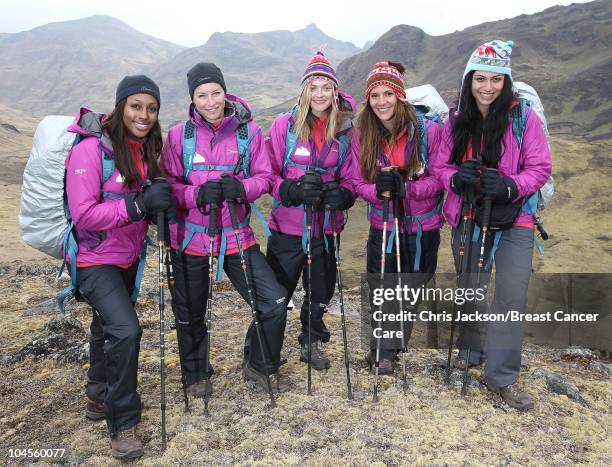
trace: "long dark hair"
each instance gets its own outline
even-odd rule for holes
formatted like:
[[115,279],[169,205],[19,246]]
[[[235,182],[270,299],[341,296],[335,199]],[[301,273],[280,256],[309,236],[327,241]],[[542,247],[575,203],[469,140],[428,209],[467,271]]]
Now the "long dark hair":
[[[117,169],[123,178],[125,186],[132,187],[139,185],[143,182],[139,173],[132,160],[132,156],[125,138],[131,137],[123,122],[124,110],[127,100],[127,98],[119,102],[104,122],[102,126],[102,130],[107,132],[112,143],[113,154],[115,159],[115,164]],[[158,164],[158,159],[161,154],[163,144],[161,128],[158,119],[145,138],[145,142],[143,146],[144,160],[148,167],[148,177],[151,179],[161,176],[162,173]]]
[[490,106],[488,114],[484,120],[477,106],[476,101],[472,93],[472,79],[475,71],[471,71],[464,78],[459,97],[459,111],[453,115],[453,125],[452,129],[453,145],[451,160],[455,164],[460,165],[465,154],[471,137],[482,134],[483,142],[481,151],[486,166],[497,168],[502,151],[503,137],[510,119],[510,110],[514,95],[512,88],[512,80],[508,75],[504,75],[504,81],[501,93]]
[[414,108],[409,102],[397,99],[392,130],[388,131],[382,124],[371,108],[368,99],[357,116],[356,126],[360,129],[360,167],[363,178],[369,182],[373,182],[378,171],[377,163],[384,138],[392,149],[398,136],[404,128],[414,128],[414,137],[418,143],[413,145],[413,149],[407,169],[408,176],[412,176],[419,168],[419,144],[420,138],[416,116]]

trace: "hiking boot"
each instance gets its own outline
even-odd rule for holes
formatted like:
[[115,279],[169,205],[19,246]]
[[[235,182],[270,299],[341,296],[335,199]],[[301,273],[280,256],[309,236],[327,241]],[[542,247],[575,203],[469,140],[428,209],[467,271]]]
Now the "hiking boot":
[[[319,341],[316,341],[311,344],[311,365],[313,369],[320,370],[325,370],[330,368],[331,366],[330,360],[324,354]],[[300,357],[300,361],[308,363],[308,344],[306,343],[301,344]]]
[[[382,358],[379,360],[378,375],[390,375],[394,373],[394,368],[392,360],[387,358]],[[370,371],[374,374],[375,372],[375,354],[372,352],[368,352],[366,355],[366,362],[368,363]]]
[[105,417],[104,406],[103,402],[95,401],[87,397],[87,402],[86,406],[85,415],[88,420],[96,421],[103,420]]
[[141,457],[143,454],[143,445],[136,435],[136,428],[134,427],[118,432],[115,436],[111,436],[111,441],[112,455],[117,458],[125,460],[133,459]]
[[211,381],[208,379],[204,379],[190,385],[186,389],[187,393],[195,397],[204,398],[212,396],[213,389]]
[[534,405],[532,397],[527,392],[523,391],[519,388],[517,383],[515,383],[510,385],[498,388],[487,385],[492,392],[499,394],[502,398],[510,407],[522,410],[528,410],[532,409]]
[[[268,392],[268,387],[266,375],[254,369],[249,362],[246,362],[243,368],[243,376],[248,385],[253,389],[257,390],[257,392]],[[271,373],[269,376],[273,394],[274,393],[281,393],[289,391],[290,386],[279,378],[279,373]]]

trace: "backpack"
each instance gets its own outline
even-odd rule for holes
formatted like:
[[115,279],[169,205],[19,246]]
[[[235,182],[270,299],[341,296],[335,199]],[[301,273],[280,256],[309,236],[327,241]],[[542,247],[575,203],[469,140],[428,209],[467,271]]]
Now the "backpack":
[[[520,105],[513,108],[512,123],[513,133],[521,149],[528,114],[531,111],[535,111],[547,139],[549,150],[552,150],[550,143],[550,136],[547,127],[547,123],[542,103],[535,89],[523,82],[514,82],[514,90],[519,99]],[[554,181],[552,176],[549,177],[545,184],[525,202],[524,210],[535,216],[537,212],[544,210],[550,203],[554,195]]]
[[[65,314],[64,301],[77,292],[76,271],[76,256],[78,252],[78,245],[74,231],[74,224],[68,208],[65,190],[65,160],[71,149],[84,139],[83,135],[69,132],[68,128],[72,125],[74,118],[65,116],[47,116],[40,122],[35,131],[32,149],[24,171],[19,219],[22,239],[30,246],[52,257],[63,260],[57,277],[61,276],[66,263],[66,256],[70,257],[70,272],[71,284],[58,294],[57,305],[60,312]],[[80,126],[92,132],[95,136],[104,141],[105,147],[111,147],[110,142],[101,130],[102,114],[86,112],[79,121]],[[101,157],[102,171],[101,186],[108,180],[115,170],[115,163],[113,157],[102,150]],[[147,241],[145,241],[141,253],[132,301],[137,300],[145,262]],[[119,195],[103,193],[103,196],[111,195],[115,198]]]
[[[191,120],[186,120],[183,128],[182,145],[183,178],[187,184],[190,171],[196,170],[217,171],[230,171],[237,175],[242,171],[244,178],[250,178],[250,142],[260,131],[259,127],[253,134],[249,135],[248,121],[240,123],[235,132],[239,157],[236,164],[225,166],[221,165],[203,164],[193,165],[195,155],[196,143],[196,128]],[[228,232],[233,232],[233,228],[229,226],[221,229],[221,242],[219,250],[216,280],[220,282],[223,268]],[[189,231],[179,248],[180,253],[185,249],[196,232],[207,233],[209,228],[185,221],[184,225]],[[251,209],[257,216],[267,237],[271,236],[270,229],[261,212],[254,202],[249,203]],[[250,225],[250,211],[244,222],[238,225],[238,229]]]

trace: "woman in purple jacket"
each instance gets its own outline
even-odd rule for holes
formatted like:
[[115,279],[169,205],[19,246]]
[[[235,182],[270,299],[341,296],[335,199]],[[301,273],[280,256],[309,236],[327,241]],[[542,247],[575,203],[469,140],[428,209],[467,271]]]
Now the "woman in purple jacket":
[[[370,229],[367,247],[367,268],[370,291],[380,286],[379,277],[381,270],[383,219],[383,194],[391,197],[388,215],[387,236],[389,248],[385,247],[385,273],[397,272],[394,236],[399,235],[401,273],[422,272],[412,277],[411,287],[419,287],[432,277],[437,267],[437,255],[440,239],[440,229],[443,223],[440,206],[443,189],[439,181],[429,173],[429,155],[436,151],[439,135],[439,125],[417,115],[414,107],[407,101],[403,81],[404,66],[393,62],[378,62],[368,75],[365,95],[366,101],[357,118],[357,130],[353,143],[356,148],[352,165],[352,182],[358,195],[370,204],[369,215]],[[379,374],[392,374],[393,363],[401,349],[401,339],[381,339],[380,345]],[[401,331],[401,323],[385,321],[381,323],[373,320],[373,327],[388,331]],[[372,339],[367,359],[372,368],[375,360],[376,339]],[[411,331],[411,321],[404,320],[404,345],[408,341]],[[404,312],[415,311],[417,304],[410,306],[404,301]],[[394,230],[394,213],[398,216],[399,233]],[[422,124],[426,134],[421,133]]]
[[[469,285],[487,289],[490,278],[489,264],[494,260],[496,270],[495,293],[492,304],[492,312],[501,313],[513,310],[523,313],[525,309],[534,242],[534,215],[522,208],[524,201],[542,187],[550,175],[552,166],[550,151],[537,115],[527,107],[526,120],[521,143],[513,130],[513,122],[520,104],[513,94],[510,60],[513,43],[495,40],[478,47],[472,54],[465,69],[456,112],[452,111],[441,136],[439,150],[432,168],[448,193],[443,212],[452,229],[452,245],[457,270],[462,262],[462,274],[473,273]],[[487,326],[462,327],[458,342],[460,353],[453,365],[460,367],[479,365],[486,359],[485,380],[491,390],[500,394],[510,406],[521,409],[533,408],[532,397],[516,385],[521,363],[522,323],[518,322],[486,322]],[[492,202],[491,221],[488,227],[495,229],[494,235],[488,234],[483,244],[481,226],[483,219],[485,198]],[[478,303],[480,312],[488,313],[489,306],[486,301]],[[482,346],[478,334],[478,330],[487,332]],[[460,250],[472,253],[459,260]],[[485,246],[484,255],[479,254],[481,243]],[[476,232],[467,232],[470,223]],[[469,362],[465,362],[469,348]],[[484,260],[479,268],[480,257]]]
[[[300,361],[308,362],[308,321],[309,307],[307,290],[311,293],[311,362],[313,369],[324,370],[331,366],[319,343],[329,342],[330,334],[323,321],[327,305],[333,296],[336,279],[335,254],[331,215],[335,215],[338,234],[343,229],[345,220],[343,211],[351,207],[354,201],[352,189],[347,179],[349,142],[354,102],[351,97],[338,91],[337,75],[322,51],[317,51],[304,72],[298,104],[290,112],[280,115],[272,124],[267,141],[274,174],[272,194],[274,199],[269,222],[271,233],[267,247],[267,258],[279,282],[287,289],[290,300],[301,274],[305,294],[300,315],[302,329],[298,339],[301,345]],[[307,283],[305,208],[307,204],[313,206],[311,284]]]
[[[270,190],[272,175],[269,158],[261,131],[254,123],[250,109],[242,99],[227,93],[224,78],[220,69],[212,63],[198,63],[186,74],[191,101],[188,120],[170,129],[163,151],[162,163],[172,186],[178,209],[179,223],[170,226],[173,266],[175,275],[174,306],[182,363],[188,391],[199,397],[208,397],[212,391],[210,380],[213,370],[211,365],[206,373],[207,354],[205,313],[209,282],[209,255],[218,256],[218,269],[222,269],[247,303],[252,289],[255,307],[262,329],[266,354],[264,362],[253,322],[246,336],[243,373],[246,379],[267,390],[266,372],[269,372],[273,391],[284,391],[289,388],[278,380],[278,372],[286,320],[286,291],[277,281],[258,245],[249,223],[251,203]],[[245,283],[239,250],[232,227],[228,202],[235,203],[239,240],[245,255],[249,284]],[[213,208],[216,212],[216,234],[213,244],[214,251],[210,251],[209,225]],[[248,150],[239,147],[238,138],[249,141]]]
[[[78,250],[76,257],[78,293],[94,308],[90,344],[90,365],[86,390],[88,398],[86,417],[92,421],[106,418],[113,456],[124,459],[136,458],[143,454],[142,443],[135,437],[135,425],[139,423],[142,409],[137,387],[138,354],[142,331],[134,307],[136,295],[134,291],[139,260],[148,226],[147,215],[154,215],[158,211],[172,208],[171,186],[164,179],[149,182],[161,174],[157,161],[162,149],[162,137],[158,118],[160,95],[157,85],[144,75],[126,76],[117,87],[115,108],[107,118],[82,109],[69,130],[84,138],[71,151],[66,161],[66,189],[68,205],[74,223]],[[114,170],[109,177],[103,177],[103,158],[114,159]]]

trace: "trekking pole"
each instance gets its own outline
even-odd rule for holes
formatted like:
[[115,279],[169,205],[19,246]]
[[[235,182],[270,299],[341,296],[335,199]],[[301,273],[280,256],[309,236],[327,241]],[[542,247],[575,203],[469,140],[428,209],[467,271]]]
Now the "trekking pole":
[[[390,193],[387,192],[382,193],[383,199],[383,220],[382,239],[381,258],[380,262],[381,266],[380,279],[380,286],[382,290],[384,287],[384,275],[385,267],[386,249],[387,231],[388,219],[389,201]],[[373,402],[378,402],[378,379],[379,373],[380,351],[380,333],[378,333],[378,337],[376,337],[376,351],[375,360],[374,379]]]
[[306,213],[307,239],[307,278],[308,288],[307,292],[308,306],[308,347],[307,358],[308,362],[307,369],[307,394],[312,396],[311,384],[312,386],[312,379],[311,375],[312,371],[311,360],[311,347],[312,341],[311,334],[312,330],[311,326],[312,310],[311,295],[312,287],[312,244],[312,224],[313,208],[311,204],[305,205]]
[[[403,290],[401,274],[400,242],[399,221],[398,215],[400,206],[400,201],[398,196],[394,196],[393,200],[394,202],[394,213],[393,211],[395,234],[395,252],[397,273],[399,290]],[[402,388],[405,394],[407,388],[407,380],[405,356],[405,332],[403,300],[403,295],[400,291],[399,300],[401,319],[400,323],[402,336],[401,341],[402,365],[403,369],[402,378]]]
[[208,290],[206,308],[206,327],[207,327],[206,342],[205,379],[207,382],[204,400],[204,415],[209,416],[208,406],[212,390],[212,384],[210,380],[210,355],[212,327],[212,308],[213,296],[214,272],[214,245],[217,227],[217,214],[219,207],[216,203],[210,204],[210,210],[208,231],[209,235],[209,256],[208,265],[209,273]]
[[347,382],[347,396],[348,400],[353,400],[350,377],[349,360],[347,340],[347,335],[343,294],[343,286],[341,273],[340,250],[339,238],[337,229],[336,210],[330,210],[330,212],[334,242],[336,264],[338,288],[340,301],[341,319],[341,323],[343,339],[344,357],[344,361],[346,370]]
[[[466,248],[466,242],[469,242],[468,247],[469,255],[471,254],[471,234],[473,218],[473,187],[470,185],[464,199],[462,211],[463,222],[460,240],[460,245],[458,253],[458,261],[457,276],[456,280],[457,288],[461,287],[464,281],[462,281],[463,275],[465,274],[464,267]],[[459,309],[455,302],[451,324],[445,379],[446,384],[450,383],[452,353],[453,347],[454,335],[457,321],[456,316]],[[469,265],[470,260],[469,256],[467,260]]]
[[[170,257],[170,247],[164,238],[165,263],[167,279],[167,283],[172,302],[172,306],[174,309],[174,287],[175,283],[172,263]],[[185,412],[190,412],[189,401],[186,386],[186,380],[183,365],[183,357],[180,350],[182,348],[181,341],[181,334],[176,327],[177,335],[177,342],[179,349],[179,360],[181,375],[181,382],[183,391],[185,408],[184,407]],[[163,225],[167,232],[169,229],[167,223]]]
[[[484,268],[484,262],[486,242],[487,234],[489,230],[489,226],[492,207],[492,198],[489,196],[485,196],[484,199],[482,224],[481,233],[481,240],[477,268],[476,288],[479,288],[481,274]],[[469,367],[470,347],[468,346],[466,354],[466,361],[464,371],[461,394],[466,395],[467,387],[469,380]],[[493,171],[497,172],[497,169],[493,168],[486,168],[485,171]]]
[[165,451],[167,443],[166,420],[165,371],[165,324],[164,309],[165,305],[164,292],[164,284],[166,279],[164,269],[165,234],[164,230],[165,226],[165,214],[162,209],[157,212],[158,238],[158,265],[159,287],[159,313],[160,329],[159,333],[160,343],[160,394],[161,426],[162,451]]
[[272,409],[276,406],[271,384],[269,372],[268,362],[265,354],[264,343],[253,299],[253,295],[249,278],[248,279],[247,267],[243,248],[240,240],[239,229],[236,212],[236,201],[233,199],[228,199],[227,202],[231,220],[232,227],[239,252],[242,270],[243,270],[245,283],[247,288],[249,302],[256,331],[258,342],[261,350],[263,363],[264,362],[266,379]]

